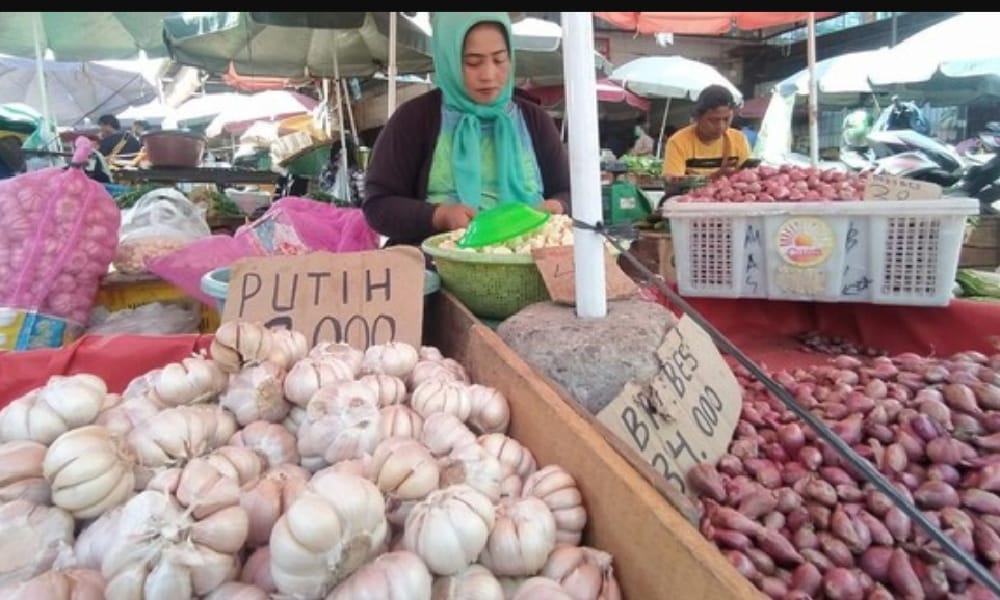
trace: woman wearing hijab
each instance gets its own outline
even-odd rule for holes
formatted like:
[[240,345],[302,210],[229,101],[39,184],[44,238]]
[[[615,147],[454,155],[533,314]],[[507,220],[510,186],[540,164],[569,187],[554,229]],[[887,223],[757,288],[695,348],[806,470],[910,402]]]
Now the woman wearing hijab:
[[554,121],[538,104],[514,94],[515,59],[511,46],[511,26],[507,12],[450,13],[434,14],[432,48],[437,88],[405,103],[396,110],[375,142],[367,173],[363,210],[370,227],[389,238],[389,244],[418,244],[433,234],[465,227],[477,212],[505,202],[522,202],[555,214],[569,212],[569,171],[567,155]]

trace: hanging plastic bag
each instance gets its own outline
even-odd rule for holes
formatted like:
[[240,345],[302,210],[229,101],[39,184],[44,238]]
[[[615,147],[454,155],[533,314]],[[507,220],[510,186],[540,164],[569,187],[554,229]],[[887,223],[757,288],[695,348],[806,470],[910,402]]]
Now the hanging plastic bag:
[[194,204],[182,193],[172,188],[159,188],[149,192],[141,197],[122,226],[118,251],[114,260],[114,266],[120,273],[132,274],[148,272],[147,261],[158,256],[168,254],[194,241],[212,235],[205,217],[205,209]]
[[[81,137],[76,140],[72,166],[67,168],[53,167],[23,174],[0,182],[0,213],[3,217],[3,225],[0,229],[0,306],[18,311],[35,312],[67,320],[80,327],[86,324],[101,280],[115,252],[121,215],[117,206],[102,185],[89,179],[80,167],[94,147],[91,141]],[[39,335],[50,335],[53,342],[58,336],[53,333],[55,324],[37,328]],[[30,340],[18,345],[26,348]],[[19,326],[25,330],[27,319]]]

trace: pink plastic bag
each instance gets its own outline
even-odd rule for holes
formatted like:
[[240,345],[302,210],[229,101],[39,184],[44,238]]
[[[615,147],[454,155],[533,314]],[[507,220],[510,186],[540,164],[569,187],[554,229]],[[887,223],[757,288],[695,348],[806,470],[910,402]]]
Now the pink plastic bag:
[[342,253],[376,249],[379,243],[377,233],[368,226],[360,208],[343,208],[304,198],[286,197],[272,204],[271,208],[255,222],[240,227],[233,237],[218,235],[195,241],[184,248],[147,262],[148,269],[204,303],[214,307],[215,301],[201,290],[202,276],[216,268],[228,266],[237,260],[248,256],[293,255],[319,251]]
[[[87,323],[94,298],[116,250],[121,213],[111,197],[101,184],[88,178],[81,168],[75,166],[68,168],[54,167],[31,172],[0,182],[0,214],[2,218],[0,229],[0,306],[40,312],[83,325]],[[83,136],[75,141],[74,165],[84,164],[94,144]]]

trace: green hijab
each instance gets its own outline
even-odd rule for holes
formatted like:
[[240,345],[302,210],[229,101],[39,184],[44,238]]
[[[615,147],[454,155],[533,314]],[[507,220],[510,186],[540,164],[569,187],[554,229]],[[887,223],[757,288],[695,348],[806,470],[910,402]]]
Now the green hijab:
[[[493,121],[492,135],[496,154],[497,178],[502,201],[529,201],[530,195],[525,186],[526,176],[521,157],[521,150],[514,124],[506,109],[512,98],[515,65],[510,21],[507,12],[435,12],[432,18],[432,49],[436,83],[442,91],[445,108],[461,115],[453,133],[452,158],[455,188],[462,201],[472,206],[479,206],[481,194],[481,120]],[[498,98],[490,105],[479,104],[470,98],[465,87],[463,69],[463,57],[465,38],[470,29],[481,22],[496,22],[503,28],[507,38],[510,64],[510,75]]]

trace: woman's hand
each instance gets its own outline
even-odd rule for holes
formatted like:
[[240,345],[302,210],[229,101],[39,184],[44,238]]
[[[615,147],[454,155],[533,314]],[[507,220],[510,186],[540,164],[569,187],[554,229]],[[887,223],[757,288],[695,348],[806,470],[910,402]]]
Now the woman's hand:
[[561,201],[553,199],[547,199],[542,202],[541,209],[552,214],[564,214],[564,207]]
[[444,232],[466,227],[469,223],[476,213],[476,209],[460,204],[440,204],[435,209],[432,216],[432,225],[437,231]]

